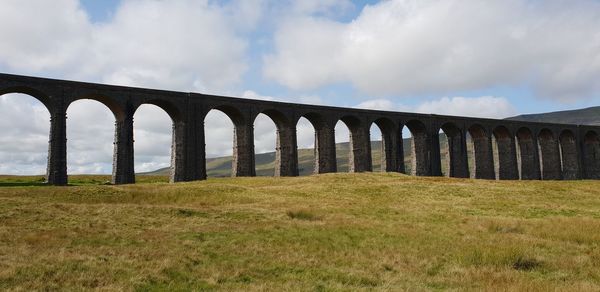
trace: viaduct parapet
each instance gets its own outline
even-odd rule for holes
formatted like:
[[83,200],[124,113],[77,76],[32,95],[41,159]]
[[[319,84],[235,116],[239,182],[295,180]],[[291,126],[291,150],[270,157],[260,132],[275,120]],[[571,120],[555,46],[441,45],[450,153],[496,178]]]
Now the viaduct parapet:
[[[439,134],[442,129],[448,139],[447,175],[451,177],[470,177],[482,179],[522,180],[600,179],[600,127],[580,125],[528,122],[357,109],[255,100],[200,94],[97,84],[4,74],[0,74],[0,94],[19,93],[30,95],[41,101],[51,113],[47,170],[47,182],[53,185],[64,185],[68,184],[67,159],[66,112],[70,104],[79,99],[92,99],[101,102],[111,110],[115,118],[115,129],[112,182],[116,184],[135,183],[134,160],[133,117],[139,105],[152,104],[163,109],[171,118],[173,127],[171,173],[171,182],[202,180],[206,178],[205,135],[204,119],[209,111],[215,109],[224,112],[234,123],[234,138],[232,172],[233,176],[255,176],[254,121],[258,114],[263,113],[272,119],[277,129],[275,176],[298,176],[298,164],[296,125],[301,117],[307,118],[315,129],[315,173],[329,173],[337,171],[334,127],[340,119],[350,130],[349,172],[372,172],[370,128],[375,123],[382,132],[382,172],[405,172],[402,130],[406,126],[412,134],[411,174],[419,176],[442,176]],[[467,133],[471,135],[474,168],[468,168]]]

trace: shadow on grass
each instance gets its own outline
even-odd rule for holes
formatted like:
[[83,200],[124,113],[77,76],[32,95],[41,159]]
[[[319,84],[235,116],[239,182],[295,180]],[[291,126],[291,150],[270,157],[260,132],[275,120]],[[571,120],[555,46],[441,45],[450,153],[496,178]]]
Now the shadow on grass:
[[49,185],[44,182],[0,182],[0,187],[16,187],[35,186],[47,186]]

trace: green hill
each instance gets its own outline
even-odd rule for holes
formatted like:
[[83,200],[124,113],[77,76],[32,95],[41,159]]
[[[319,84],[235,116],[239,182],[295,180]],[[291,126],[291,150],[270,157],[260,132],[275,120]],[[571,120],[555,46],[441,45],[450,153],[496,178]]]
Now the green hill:
[[[226,157],[207,158],[207,173],[209,177],[231,177],[232,159],[231,155]],[[256,172],[258,176],[273,176],[274,170],[275,152],[255,154]],[[314,149],[298,149],[298,156],[299,171],[301,176],[313,174],[315,157],[314,154]],[[338,172],[347,172],[348,166],[349,143],[338,143],[336,146]],[[372,141],[371,145],[372,149],[372,153],[373,167],[374,171],[379,171],[381,166],[380,160],[381,154],[381,141]],[[169,168],[163,168],[156,171],[141,174],[145,175],[169,175]],[[405,139],[404,145],[405,157],[408,157],[407,153],[410,151],[410,139]],[[441,135],[440,139],[443,147],[446,143],[445,135]],[[411,166],[407,163],[408,171]]]
[[591,107],[589,108],[574,110],[552,112],[548,113],[534,114],[521,115],[513,117],[507,118],[511,120],[537,122],[564,123],[569,124],[594,125],[600,125],[600,107]]

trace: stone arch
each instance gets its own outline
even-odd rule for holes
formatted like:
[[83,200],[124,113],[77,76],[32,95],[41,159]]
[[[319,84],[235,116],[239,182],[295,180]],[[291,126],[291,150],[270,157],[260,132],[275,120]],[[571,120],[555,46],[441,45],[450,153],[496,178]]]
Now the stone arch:
[[600,136],[594,131],[587,131],[584,137],[583,146],[583,157],[585,174],[585,178],[590,179],[600,179]]
[[274,109],[267,109],[260,112],[270,118],[275,125],[276,129],[275,162],[274,160],[274,176],[278,177],[281,176],[298,176],[298,164],[296,128],[282,112]]
[[0,88],[0,96],[13,93],[22,94],[28,95],[35,98],[43,104],[50,113],[51,111],[51,102],[50,97],[46,94],[34,88],[25,86],[17,86],[13,87]]
[[449,177],[457,177],[464,178],[469,177],[467,161],[466,145],[465,136],[462,130],[453,123],[451,122],[446,122],[439,128],[445,135],[447,139],[447,145],[445,151],[447,154],[444,169],[446,169],[445,175]]
[[337,171],[336,149],[335,134],[335,125],[326,121],[323,114],[314,112],[307,112],[300,115],[308,120],[313,127],[315,132],[314,149],[314,155],[315,159],[314,166],[314,174],[327,173],[332,173]]
[[410,145],[411,163],[411,174],[418,176],[427,176],[431,175],[430,162],[431,151],[430,142],[430,138],[427,132],[427,129],[424,123],[419,120],[410,120],[404,124],[410,131],[412,136]]
[[518,147],[517,149],[518,153],[518,158],[520,174],[521,179],[526,180],[540,180],[540,166],[539,162],[537,140],[530,129],[526,127],[522,127],[517,130],[516,135]]
[[570,180],[574,180],[579,178],[579,168],[577,148],[577,144],[575,134],[570,130],[563,130],[559,137],[559,141],[562,170],[562,175],[563,179]]
[[381,161],[381,172],[398,172],[399,170],[398,166],[399,160],[403,158],[402,153],[398,151],[401,137],[399,134],[397,125],[394,122],[387,118],[379,118],[372,122],[372,124],[378,127],[381,133],[381,138],[382,138],[380,148],[381,153],[380,157]]
[[545,128],[539,131],[538,136],[539,154],[540,158],[541,174],[542,179],[547,180],[556,180],[562,178],[561,167],[561,162],[560,157],[559,146],[558,142],[554,134],[550,129]]
[[209,110],[217,110],[227,115],[232,122],[234,127],[233,140],[232,171],[231,175],[234,177],[256,176],[255,167],[253,122],[252,118],[244,114],[236,107],[229,105],[221,105],[210,108]]
[[372,171],[370,136],[370,125],[365,125],[358,117],[347,115],[340,118],[340,119],[348,128],[350,133],[349,136],[349,157],[348,168],[349,172],[359,172]]
[[516,156],[516,149],[514,141],[514,137],[510,132],[507,127],[501,125],[496,127],[495,127],[492,133],[494,137],[498,156],[496,168],[497,168],[497,178],[503,180],[509,180],[518,179],[518,174]]
[[473,158],[472,160],[473,164],[472,177],[480,179],[495,179],[495,174],[493,160],[493,154],[492,150],[491,137],[483,126],[479,124],[473,124],[467,129],[471,137],[471,142],[473,145]]
[[76,97],[73,99],[68,101],[68,103],[65,108],[68,110],[69,106],[73,103],[77,101],[86,99],[93,100],[99,102],[108,108],[113,114],[116,121],[124,120],[127,114],[126,110],[123,105],[113,98],[107,95],[97,94],[87,94],[89,95],[84,95]]

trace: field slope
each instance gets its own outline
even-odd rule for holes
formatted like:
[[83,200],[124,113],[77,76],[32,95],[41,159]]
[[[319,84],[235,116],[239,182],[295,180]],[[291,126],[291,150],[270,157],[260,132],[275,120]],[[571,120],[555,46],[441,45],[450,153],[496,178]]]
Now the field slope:
[[165,184],[150,176],[145,183],[126,186],[93,185],[108,178],[86,177],[73,178],[81,185],[66,187],[29,186],[25,178],[2,177],[0,192],[0,290],[72,290],[91,289],[157,291],[164,290],[396,290],[562,290],[599,291],[600,285],[600,181],[493,181],[435,178],[418,178],[395,174],[336,174],[291,178],[222,178],[193,183]]

